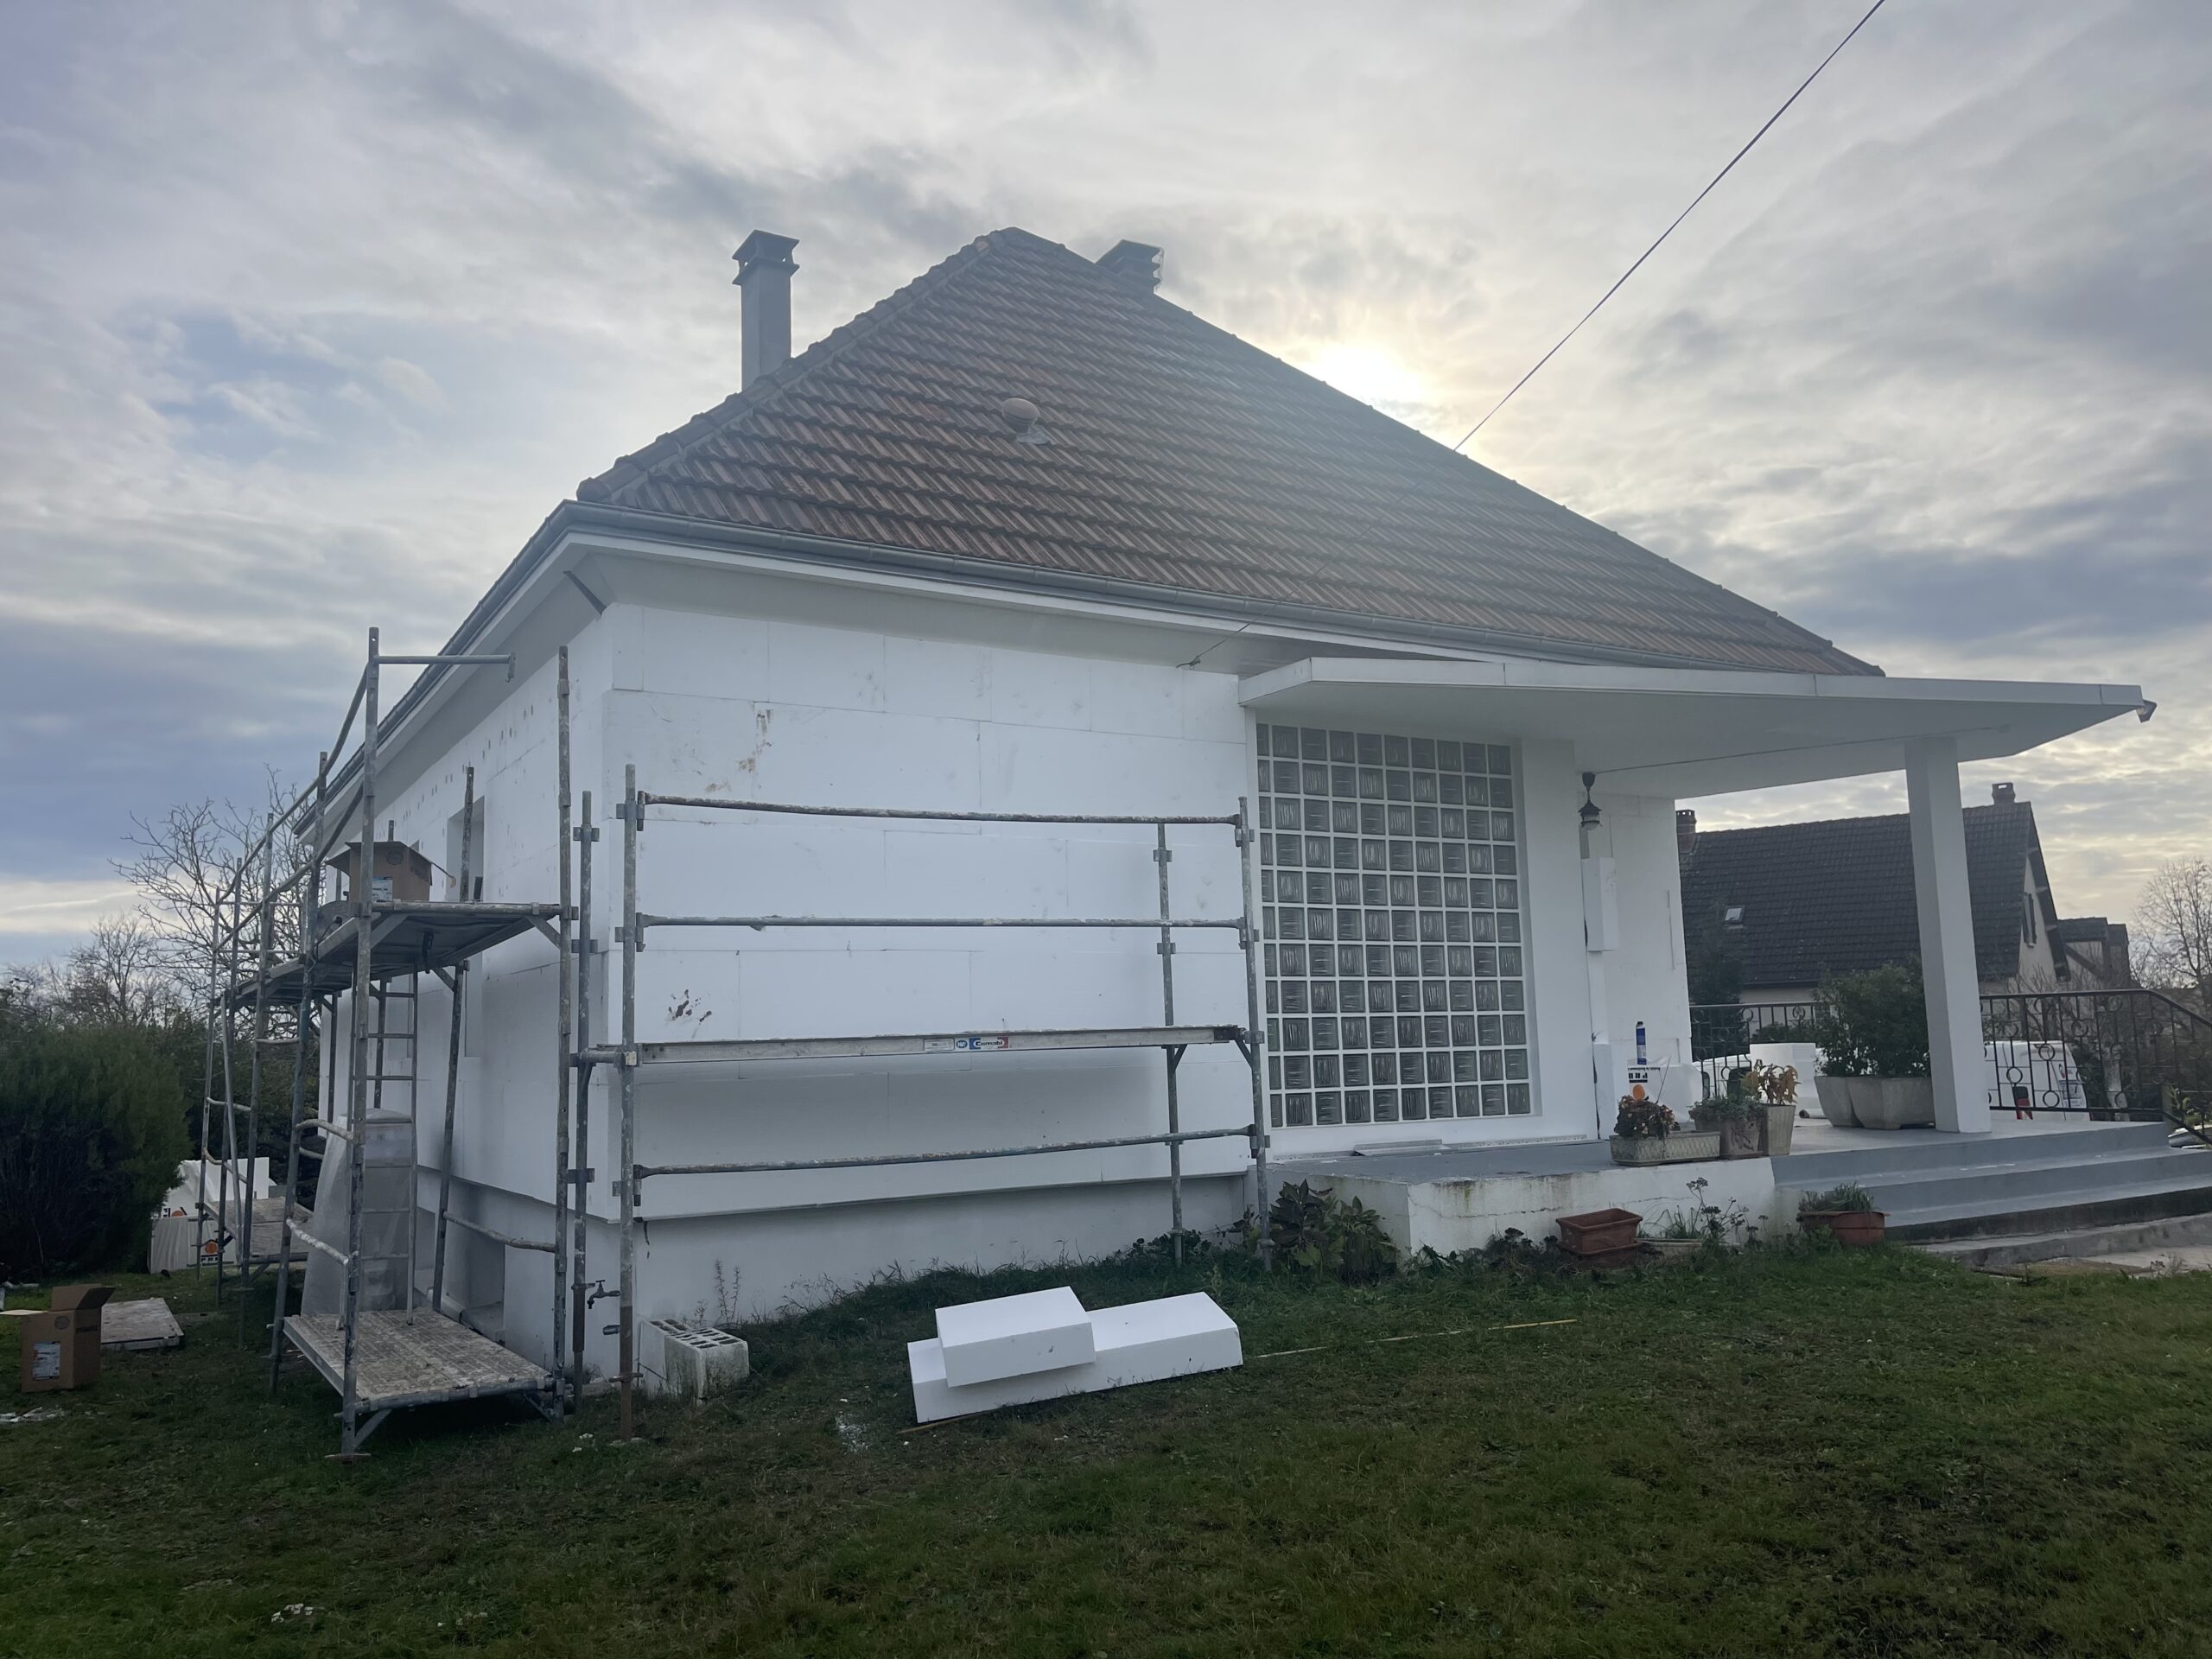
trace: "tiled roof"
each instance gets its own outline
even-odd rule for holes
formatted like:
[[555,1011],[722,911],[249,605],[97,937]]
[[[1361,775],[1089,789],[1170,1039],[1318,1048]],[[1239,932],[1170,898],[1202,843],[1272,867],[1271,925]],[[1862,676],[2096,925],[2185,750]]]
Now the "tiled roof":
[[[1727,908],[1742,907],[1741,925],[1722,932],[1740,951],[1744,988],[1796,987],[1920,954],[1915,884],[1907,815],[1894,815],[1697,833],[1682,880],[1686,931],[1693,937],[1723,924]],[[2022,802],[1968,807],[1963,813],[1978,978],[2010,980],[2018,970],[2025,861],[2040,854],[2031,804]]]
[[2111,925],[2106,917],[2061,918],[2051,928],[2052,938],[2063,943],[2104,943],[2110,934]]
[[[1191,593],[1312,618],[1319,613],[1509,649],[1756,669],[1862,674],[1878,671],[1792,624],[1465,458],[1068,250],[1018,229],[986,235],[753,385],[578,487],[579,499],[725,525],[747,526]],[[1046,443],[1018,442],[997,411],[1010,396],[1036,403]]]

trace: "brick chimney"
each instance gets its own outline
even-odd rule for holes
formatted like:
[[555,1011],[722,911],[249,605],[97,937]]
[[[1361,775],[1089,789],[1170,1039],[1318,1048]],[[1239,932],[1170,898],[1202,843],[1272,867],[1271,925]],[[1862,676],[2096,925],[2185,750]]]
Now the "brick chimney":
[[1993,804],[2001,805],[2012,804],[2016,802],[2015,785],[2010,781],[1997,782],[1992,785],[1992,798]]
[[1675,829],[1679,868],[1686,869],[1690,860],[1697,831],[1696,814],[1693,809],[1678,809],[1675,814]]
[[791,278],[797,267],[791,257],[797,240],[755,228],[734,254],[741,270],[734,282],[742,290],[741,391],[750,386],[758,378],[779,367],[791,355]]
[[1160,283],[1163,251],[1159,246],[1123,239],[1095,262],[1103,270],[1147,291],[1155,290]]

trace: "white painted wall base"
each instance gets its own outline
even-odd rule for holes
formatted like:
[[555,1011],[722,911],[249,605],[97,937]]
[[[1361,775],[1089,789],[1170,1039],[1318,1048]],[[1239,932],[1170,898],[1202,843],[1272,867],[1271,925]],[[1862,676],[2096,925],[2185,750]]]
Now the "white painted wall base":
[[[1766,1238],[1794,1229],[1794,1210],[1778,1198],[1771,1160],[1751,1158],[1646,1166],[1613,1166],[1594,1170],[1415,1182],[1330,1174],[1323,1184],[1345,1202],[1356,1198],[1376,1211],[1392,1237],[1408,1255],[1426,1247],[1443,1255],[1480,1249],[1510,1228],[1537,1242],[1555,1236],[1557,1218],[1619,1206],[1643,1216],[1645,1230],[1656,1235],[1666,1211],[1692,1211],[1699,1204],[1739,1204]],[[1687,1183],[1700,1177],[1708,1182],[1701,1198],[1693,1195]]]

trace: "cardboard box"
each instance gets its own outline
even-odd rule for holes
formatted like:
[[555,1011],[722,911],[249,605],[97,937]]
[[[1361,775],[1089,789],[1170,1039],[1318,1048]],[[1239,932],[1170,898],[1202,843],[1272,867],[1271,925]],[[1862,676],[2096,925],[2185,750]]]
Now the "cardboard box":
[[[372,901],[378,903],[422,903],[430,901],[433,866],[429,857],[413,848],[397,841],[381,840],[375,842],[372,853]],[[350,893],[360,845],[358,842],[348,844],[339,855],[327,861],[327,867],[345,876]],[[352,900],[342,901],[350,908]]]
[[113,1294],[113,1287],[100,1285],[58,1286],[52,1294],[50,1310],[15,1320],[21,1328],[22,1354],[20,1388],[26,1393],[72,1389],[91,1386],[99,1376],[102,1335],[102,1309]]

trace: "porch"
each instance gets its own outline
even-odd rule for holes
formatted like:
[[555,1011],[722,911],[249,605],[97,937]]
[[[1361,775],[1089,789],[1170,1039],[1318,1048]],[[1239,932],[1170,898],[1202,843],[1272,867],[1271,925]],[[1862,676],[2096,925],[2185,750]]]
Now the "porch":
[[[1526,980],[1526,1035],[1508,986],[1503,1122],[1438,1127],[1437,1117],[1470,1115],[1453,1090],[1428,1088],[1422,1114],[1355,1116],[1359,1086],[1384,1080],[1376,1057],[1360,1058],[1344,997],[1357,988],[1319,982],[1331,957],[1342,976],[1346,951],[1285,944],[1284,995],[1337,995],[1332,1019],[1295,1019],[1321,1007],[1284,1005],[1281,1041],[1271,1022],[1268,1050],[1300,1075],[1276,1084],[1275,1157],[1300,1164],[1352,1154],[1422,1157],[1425,1141],[1478,1159],[1508,1138],[1580,1141],[1596,1158],[1618,1098],[1637,1082],[1681,1111],[1694,1102],[1705,1048],[1690,1028],[1672,819],[1676,799],[1897,770],[1907,780],[1919,951],[1924,968],[1936,1128],[1955,1136],[1992,1132],[1959,785],[1961,762],[2016,754],[2129,712],[2147,721],[2153,708],[2134,686],[1942,681],[1501,661],[1451,662],[1311,658],[1245,678],[1240,699],[1263,723],[1260,746],[1264,829],[1269,766],[1285,775],[1274,808],[1303,813],[1304,855],[1279,855],[1278,898],[1327,903],[1332,844],[1316,831],[1365,832],[1364,809],[1329,799],[1340,743],[1355,732],[1405,733],[1507,741],[1517,755],[1527,950],[1498,950]],[[1303,925],[1338,930],[1284,938],[1428,939],[1394,930],[1430,918],[1401,912],[1381,918],[1369,910],[1305,911]],[[1586,1182],[1604,1169],[1525,1166],[1554,1157],[1526,1145],[1504,1154],[1522,1163],[1465,1177]],[[1347,903],[1346,854],[1366,860],[1367,842],[1332,843],[1337,903]],[[1402,1018],[1393,1082],[1407,1080],[1408,1032]],[[1419,950],[1402,950],[1398,976],[1431,971]],[[1345,1050],[1339,1062],[1319,1058],[1324,1030]],[[1476,1039],[1487,1036],[1479,982],[1472,1007]],[[1383,1040],[1369,987],[1367,1044]],[[1399,983],[1397,1014],[1423,1012]],[[1527,1042],[1524,1073],[1512,1071],[1514,1042]],[[1414,863],[1407,902],[1425,906]],[[1489,955],[1475,933],[1478,982]],[[1318,1054],[1309,1068],[1299,1056],[1307,1037]],[[1488,1119],[1487,1093],[1465,1090]],[[1294,956],[1316,982],[1300,988]],[[1433,1052],[1425,1080],[1440,1082]]]
[[1637,1211],[1653,1236],[1676,1214],[1689,1223],[1701,1205],[1717,1205],[1770,1241],[1793,1232],[1801,1195],[1847,1180],[1859,1182],[1889,1213],[1891,1235],[1911,1242],[2212,1211],[2212,1157],[2169,1147],[2164,1124],[2094,1122],[2083,1116],[1999,1122],[1987,1135],[1965,1135],[1934,1128],[1884,1131],[1834,1128],[1811,1107],[1796,1122],[1791,1154],[1640,1166],[1616,1165],[1605,1141],[1535,1143],[1510,1147],[1409,1147],[1281,1160],[1274,1173],[1279,1182],[1307,1181],[1376,1211],[1403,1253],[1476,1251],[1510,1229],[1539,1242],[1553,1236],[1558,1217],[1617,1207]]

